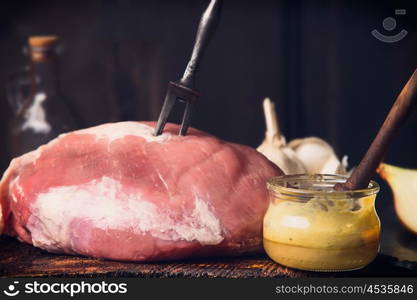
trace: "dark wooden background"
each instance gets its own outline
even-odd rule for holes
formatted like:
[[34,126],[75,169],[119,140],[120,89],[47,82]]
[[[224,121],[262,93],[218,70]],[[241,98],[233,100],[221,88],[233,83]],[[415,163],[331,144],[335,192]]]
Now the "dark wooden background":
[[[381,123],[396,96],[417,65],[417,6],[415,1],[242,1],[225,0],[222,19],[205,57],[197,84],[203,95],[194,116],[193,125],[227,140],[255,146],[263,140],[264,122],[261,107],[262,97],[269,96],[275,101],[282,128],[288,140],[311,135],[322,137],[333,145],[339,155],[348,154],[351,166],[357,164]],[[180,78],[189,57],[199,18],[208,1],[119,0],[107,1],[14,1],[1,1],[0,11],[0,169],[4,170],[9,161],[7,138],[10,113],[5,96],[4,85],[7,75],[26,64],[22,49],[29,35],[56,34],[62,38],[62,83],[64,91],[81,113],[87,126],[115,120],[156,120],[168,80]],[[413,114],[385,158],[388,163],[417,168],[417,114]],[[382,43],[369,34],[372,29],[388,34],[382,27],[382,20],[389,16],[395,17],[398,23],[395,33],[404,28],[409,32],[405,39],[393,44]],[[407,9],[407,16],[394,16],[395,8]],[[383,194],[389,193],[385,186]]]

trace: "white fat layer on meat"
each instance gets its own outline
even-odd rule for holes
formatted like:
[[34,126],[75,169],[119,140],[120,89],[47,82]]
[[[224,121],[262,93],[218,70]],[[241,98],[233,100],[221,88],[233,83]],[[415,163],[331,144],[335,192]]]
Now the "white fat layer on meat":
[[126,231],[131,231],[138,235],[148,233],[157,238],[170,241],[197,241],[203,245],[213,245],[218,244],[224,239],[221,233],[221,224],[207,203],[194,194],[194,209],[190,211],[183,211],[182,220],[174,220],[170,215],[169,210],[162,210],[152,203],[147,201],[137,192],[127,193],[120,182],[108,177],[101,178],[82,185],[72,186],[66,186],[50,188],[47,192],[39,194],[31,207],[31,216],[27,225],[32,235],[32,241],[35,246],[52,250],[62,248],[71,248],[71,221],[89,221],[94,227],[106,230],[111,229]]
[[154,136],[154,128],[145,124],[142,124],[138,122],[126,121],[127,122],[110,123],[93,127],[87,129],[79,130],[73,133],[80,134],[90,134],[94,135],[99,139],[105,138],[109,140],[110,142],[127,136],[135,136],[144,138],[148,142],[164,142],[168,140],[172,137],[172,134],[165,132],[158,136]]
[[68,134],[92,134],[97,136],[97,138],[107,138],[110,142],[126,136],[136,136],[144,138],[148,142],[165,142],[172,138],[173,134],[165,132],[158,136],[153,136],[154,128],[150,126],[136,122],[126,121],[127,122],[109,123],[89,128],[67,133],[60,134],[58,137],[52,140],[47,144],[43,145],[32,151],[26,153],[21,156],[14,158],[0,180],[2,181],[8,177],[11,173],[22,168],[31,163],[35,163],[42,154],[43,150],[53,146]]
[[17,202],[17,200],[16,193],[20,195],[20,197],[23,197],[24,195],[22,186],[20,184],[20,176],[16,176],[10,183],[10,188],[12,200],[15,202]]
[[36,133],[45,134],[49,133],[51,130],[51,126],[46,119],[46,113],[43,107],[43,103],[47,97],[45,93],[37,93],[34,98],[34,100],[32,104],[26,112],[24,116],[25,120],[21,128],[23,131],[28,130],[32,130]]
[[[9,192],[13,190],[17,192],[22,195],[23,191],[22,187],[21,187],[19,179],[21,177],[14,175],[20,173],[20,170],[28,164],[34,162],[39,156],[40,151],[38,147],[38,150],[34,150],[23,155],[19,157],[12,159],[9,166],[3,174],[0,181],[0,189],[6,188],[5,185],[9,185],[7,188]],[[4,223],[2,211],[2,201],[8,201],[4,199],[0,199],[0,234],[2,234]],[[14,202],[17,202],[17,199],[14,193],[10,196]],[[16,185],[16,189],[13,189],[13,185]]]

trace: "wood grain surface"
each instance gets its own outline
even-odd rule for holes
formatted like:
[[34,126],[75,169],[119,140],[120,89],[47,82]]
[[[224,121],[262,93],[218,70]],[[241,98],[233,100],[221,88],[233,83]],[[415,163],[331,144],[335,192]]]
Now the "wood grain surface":
[[8,237],[0,237],[0,277],[168,277],[251,278],[302,277],[358,277],[417,276],[417,271],[397,264],[396,259],[385,255],[379,255],[374,262],[365,268],[357,271],[334,273],[306,272],[283,267],[264,256],[206,259],[183,261],[152,263],[133,263],[121,262],[77,256],[53,254],[44,251],[27,244],[20,243],[16,239]]

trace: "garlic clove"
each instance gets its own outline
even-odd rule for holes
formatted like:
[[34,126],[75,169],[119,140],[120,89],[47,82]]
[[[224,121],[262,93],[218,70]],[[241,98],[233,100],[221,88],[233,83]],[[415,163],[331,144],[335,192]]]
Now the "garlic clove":
[[276,145],[268,143],[262,143],[256,150],[261,153],[272,162],[276,165],[286,174],[302,174],[306,172],[304,168],[302,163],[297,159],[296,155],[293,150],[285,146],[280,145]]
[[284,173],[287,174],[302,174],[306,173],[306,170],[304,166],[301,161],[297,158],[296,154],[291,148],[287,147],[282,147],[282,151],[286,156],[288,159],[286,166],[288,170],[289,171]]
[[342,175],[347,174],[346,170],[343,163],[341,163],[335,155],[332,155],[324,164],[321,169],[320,174],[338,174]]
[[288,145],[280,132],[274,103],[269,98],[265,98],[263,102],[263,106],[267,128],[264,141],[257,149],[260,153],[264,154],[267,158],[281,168],[285,174],[297,174],[308,173],[312,174],[316,173],[321,174],[346,174],[347,160],[347,156],[340,162],[333,149],[328,143],[321,139],[316,137],[311,137],[293,140]]
[[265,98],[263,102],[263,107],[265,116],[266,126],[265,138],[262,144],[256,150],[264,155],[272,162],[276,165],[286,174],[297,174],[306,173],[302,163],[297,158],[293,150],[286,145],[285,137],[280,134],[278,122],[274,103],[269,98]]
[[[314,174],[316,173],[321,174],[346,174],[346,169],[342,162],[340,162],[335,153],[333,149],[328,143],[321,139],[316,137],[309,137],[307,138],[297,139],[290,142],[288,145],[291,149],[293,149],[297,157],[303,164],[307,172],[307,173]],[[346,158],[345,161],[346,164]]]

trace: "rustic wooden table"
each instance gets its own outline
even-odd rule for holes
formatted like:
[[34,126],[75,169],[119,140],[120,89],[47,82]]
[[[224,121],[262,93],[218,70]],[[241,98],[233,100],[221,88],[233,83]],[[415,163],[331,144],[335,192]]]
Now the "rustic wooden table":
[[402,265],[394,258],[386,255],[380,254],[373,263],[361,270],[337,273],[321,273],[300,271],[284,267],[275,263],[265,256],[230,258],[204,259],[189,261],[184,261],[155,263],[131,263],[111,261],[77,256],[51,254],[27,244],[20,243],[16,239],[8,237],[0,237],[0,277],[98,277],[102,276],[109,277],[211,277],[234,278],[265,278],[288,277],[329,277],[360,277],[401,276],[417,276],[417,271],[406,265]]
[[379,209],[382,227],[381,250],[375,261],[365,268],[357,271],[333,273],[307,272],[287,268],[275,263],[266,256],[238,257],[234,258],[198,259],[200,260],[153,263],[131,263],[111,261],[78,256],[52,254],[27,244],[20,243],[16,239],[4,236],[0,238],[0,277],[97,277],[101,276],[110,277],[212,277],[235,278],[264,278],[289,277],[417,277],[417,236],[411,234],[402,227],[395,215],[391,199],[386,198]]

